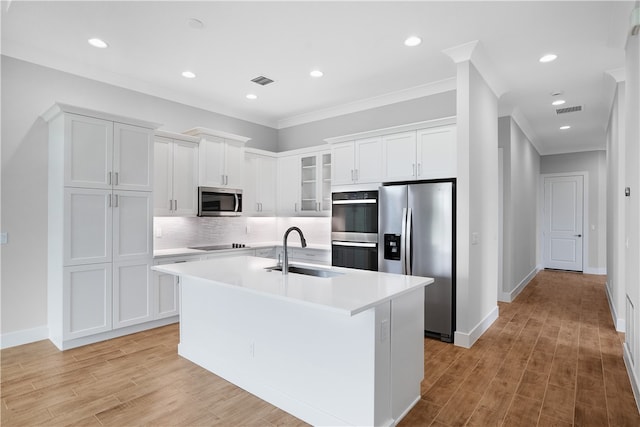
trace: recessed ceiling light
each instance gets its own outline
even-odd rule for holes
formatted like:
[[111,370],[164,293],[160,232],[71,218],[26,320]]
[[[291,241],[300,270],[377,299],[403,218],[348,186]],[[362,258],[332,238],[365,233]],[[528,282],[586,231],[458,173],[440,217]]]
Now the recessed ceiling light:
[[192,18],[188,19],[188,24],[190,28],[195,29],[201,29],[204,27],[204,23],[200,20],[195,18]]
[[565,126],[562,126],[558,129],[563,130],[567,130],[571,128],[571,126],[567,125],[563,125]]
[[552,62],[553,61],[557,59],[557,55],[555,54],[546,54],[539,59],[539,62],[544,63]]
[[323,76],[323,72],[319,70],[315,69],[317,70],[313,70],[310,72],[310,76],[313,77],[318,78]]
[[93,46],[97,48],[101,48],[103,49],[108,47],[108,44],[104,41],[98,38],[90,38],[92,39],[88,39],[88,43]]
[[190,79],[192,79],[196,77],[195,73],[194,73],[190,71],[183,71],[182,74],[183,77]]
[[247,99],[254,100],[258,98],[257,95],[253,94],[249,93],[251,94],[247,94],[246,97]]
[[411,47],[417,46],[417,45],[421,44],[422,41],[420,37],[414,36],[409,36],[404,42],[405,45]]
[[561,99],[559,99],[552,102],[553,107],[554,106],[562,105],[566,103],[566,101]]

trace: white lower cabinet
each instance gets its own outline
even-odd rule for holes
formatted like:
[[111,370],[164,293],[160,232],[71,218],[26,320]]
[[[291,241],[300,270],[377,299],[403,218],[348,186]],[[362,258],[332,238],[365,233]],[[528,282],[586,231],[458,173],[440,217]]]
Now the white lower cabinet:
[[[173,316],[179,315],[179,286],[178,277],[173,275],[153,271],[153,280],[152,313],[153,319],[161,319]],[[154,260],[154,265],[163,265],[177,263],[182,263],[190,261],[197,261],[203,258],[198,255],[191,255],[187,256],[181,256],[161,258]]]
[[112,330],[112,264],[107,262],[102,264],[95,264],[64,267],[63,290],[63,340],[70,340]]
[[113,269],[113,329],[134,325],[152,320],[153,316],[152,307],[153,293],[153,289],[151,277],[151,262],[144,261],[131,261],[123,263],[115,263]]

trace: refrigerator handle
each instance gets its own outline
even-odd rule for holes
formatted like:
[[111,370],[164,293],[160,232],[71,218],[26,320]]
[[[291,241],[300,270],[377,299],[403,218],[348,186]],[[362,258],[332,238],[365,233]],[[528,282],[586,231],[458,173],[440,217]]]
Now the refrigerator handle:
[[412,275],[412,252],[411,250],[412,246],[411,242],[412,236],[412,209],[408,207],[406,218],[406,232],[405,245],[406,243],[405,249],[406,275]]
[[401,233],[400,252],[400,261],[402,270],[401,273],[403,274],[407,274],[406,267],[406,240],[407,232],[406,234],[407,228],[407,208],[403,208],[402,217]]

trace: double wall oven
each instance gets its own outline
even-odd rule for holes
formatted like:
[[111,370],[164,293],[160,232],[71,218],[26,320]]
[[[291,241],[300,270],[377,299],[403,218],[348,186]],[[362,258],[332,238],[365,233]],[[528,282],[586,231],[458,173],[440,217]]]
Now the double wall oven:
[[336,266],[378,271],[378,191],[351,191],[332,193],[332,265]]

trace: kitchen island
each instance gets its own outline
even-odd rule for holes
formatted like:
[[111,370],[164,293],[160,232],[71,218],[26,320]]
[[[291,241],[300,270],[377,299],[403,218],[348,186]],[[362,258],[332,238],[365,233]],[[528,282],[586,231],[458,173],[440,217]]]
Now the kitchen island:
[[322,267],[333,277],[317,277],[293,273],[286,274],[267,268],[275,265],[274,260],[246,256],[157,266],[152,269],[180,277],[180,355],[312,425],[394,425],[419,401],[424,365],[423,340],[424,288],[434,279],[350,269]]

